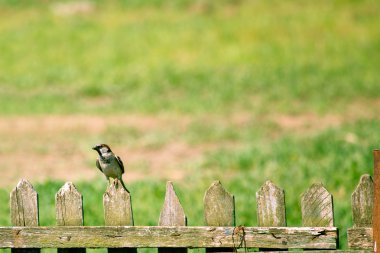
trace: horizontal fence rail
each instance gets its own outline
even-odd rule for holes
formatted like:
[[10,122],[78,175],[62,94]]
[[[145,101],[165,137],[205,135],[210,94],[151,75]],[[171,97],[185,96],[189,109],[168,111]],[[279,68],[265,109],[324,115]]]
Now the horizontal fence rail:
[[170,227],[156,226],[128,226],[124,227],[92,226],[67,226],[65,227],[0,227],[0,248],[77,248],[81,247],[90,248],[99,248],[142,247],[146,248],[153,247],[174,247],[197,248],[222,248],[226,247],[235,248],[239,248],[243,244],[247,247],[253,248],[260,247],[268,247],[280,249],[290,248],[319,249],[336,249],[337,228],[311,227],[244,227],[244,234],[238,229],[241,227],[182,227],[174,226]]
[[[205,226],[187,226],[187,217],[171,182],[167,182],[165,198],[158,222],[158,226],[134,226],[133,213],[130,194],[117,179],[109,185],[103,196],[104,218],[105,226],[83,226],[83,201],[80,193],[72,183],[67,183],[56,193],[56,218],[57,226],[45,227],[39,226],[38,194],[27,180],[21,180],[10,194],[10,216],[13,227],[0,227],[0,248],[11,248],[13,253],[30,252],[39,253],[41,248],[57,248],[59,253],[85,253],[86,248],[108,248],[108,253],[137,253],[136,248],[158,248],[158,253],[186,253],[188,248],[206,248],[206,253],[225,252],[232,252],[240,248],[257,248],[262,251],[271,251],[293,249],[321,250],[338,252],[338,230],[334,221],[333,197],[321,183],[312,184],[302,195],[300,200],[302,227],[287,227],[284,190],[267,180],[256,193],[257,215],[258,227],[235,226],[235,200],[233,195],[226,191],[219,181],[213,182],[204,195],[204,214]],[[373,250],[373,231],[372,224],[375,192],[372,177],[364,174],[352,195],[352,209],[353,227],[347,229],[348,249],[353,252],[369,252]]]

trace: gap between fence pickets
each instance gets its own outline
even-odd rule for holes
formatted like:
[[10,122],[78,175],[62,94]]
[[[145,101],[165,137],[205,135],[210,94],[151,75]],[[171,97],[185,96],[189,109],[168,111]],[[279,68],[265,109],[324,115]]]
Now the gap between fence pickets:
[[[149,248],[153,247],[194,248],[239,248],[241,237],[236,233],[236,227],[217,227],[153,226],[58,226],[56,227],[0,227],[0,248],[115,248],[124,247]],[[247,248],[265,248],[280,249],[291,248],[314,249],[336,249],[337,235],[337,227],[244,227],[245,234],[244,239]]]

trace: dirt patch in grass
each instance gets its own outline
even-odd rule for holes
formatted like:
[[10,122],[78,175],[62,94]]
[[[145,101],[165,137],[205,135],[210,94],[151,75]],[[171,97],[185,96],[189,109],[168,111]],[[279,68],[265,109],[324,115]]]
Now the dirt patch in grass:
[[327,115],[319,116],[315,114],[311,113],[306,114],[292,115],[279,115],[273,117],[273,121],[282,129],[287,130],[291,130],[300,132],[321,130],[330,127],[335,127],[340,126],[343,122],[343,118],[339,115]]
[[[0,117],[0,158],[1,168],[0,187],[12,188],[22,177],[34,182],[52,179],[67,181],[90,180],[103,177],[93,164],[97,155],[91,148],[93,144],[101,142],[108,142],[116,153],[121,157],[126,165],[126,173],[124,177],[126,182],[143,179],[148,177],[172,180],[180,180],[184,178],[207,157],[208,153],[223,148],[237,149],[247,144],[251,140],[239,139],[234,141],[222,136],[207,142],[198,141],[193,143],[185,136],[191,131],[202,131],[202,127],[195,130],[191,127],[194,122],[214,126],[210,129],[226,128],[232,131],[248,131],[256,126],[263,128],[274,123],[277,127],[278,135],[291,132],[295,134],[305,134],[321,131],[327,128],[340,126],[349,122],[367,118],[380,118],[375,109],[380,106],[380,101],[365,101],[354,103],[341,114],[330,114],[320,115],[308,112],[295,115],[288,114],[257,116],[250,112],[239,112],[228,116],[212,115],[194,117],[180,116],[151,116],[141,115],[85,116],[81,115],[51,116],[20,116]],[[196,136],[201,133],[190,133]]]
[[10,187],[15,185],[20,178],[25,178],[33,182],[51,179],[70,181],[93,178],[101,175],[95,166],[96,152],[90,149],[94,144],[107,141],[110,136],[106,134],[109,129],[121,129],[110,137],[116,143],[109,143],[112,147],[114,152],[121,156],[127,168],[124,177],[127,182],[148,177],[154,177],[165,178],[173,180],[180,179],[184,176],[187,165],[202,158],[202,154],[210,147],[203,147],[191,146],[179,139],[163,139],[161,145],[152,147],[139,142],[139,137],[130,145],[119,139],[129,139],[123,132],[124,127],[128,129],[137,129],[140,135],[150,134],[155,133],[159,136],[161,132],[170,127],[185,130],[188,122],[185,117],[181,119],[162,116],[153,117],[139,115],[102,117],[77,115],[78,116],[68,116],[4,117],[0,118],[0,156],[2,176],[0,180],[0,187]]

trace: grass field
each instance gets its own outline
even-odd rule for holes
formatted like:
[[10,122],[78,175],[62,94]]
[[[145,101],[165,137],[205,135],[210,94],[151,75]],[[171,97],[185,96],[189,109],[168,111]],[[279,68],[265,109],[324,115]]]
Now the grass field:
[[[220,180],[227,190],[235,195],[237,225],[256,226],[256,210],[255,193],[268,178],[285,190],[288,226],[301,226],[299,196],[314,182],[322,182],[333,195],[336,224],[340,229],[341,246],[346,247],[345,230],[352,225],[350,203],[351,194],[362,174],[372,172],[372,150],[380,144],[380,77],[378,73],[380,45],[380,4],[375,1],[322,1],[317,4],[303,1],[224,1],[219,5],[207,0],[189,1],[134,1],[82,2],[78,5],[70,2],[38,1],[21,2],[0,0],[0,158],[2,177],[0,181],[0,203],[7,203],[9,192],[21,177],[29,178],[40,195],[40,225],[55,225],[54,195],[67,179],[73,181],[84,197],[85,225],[103,225],[102,195],[107,183],[94,166],[95,154],[89,148],[97,142],[108,142],[127,164],[125,179],[132,194],[135,225],[153,225],[157,223],[167,180],[173,180],[188,218],[189,225],[203,225],[202,204],[204,192],[214,180]],[[10,225],[8,205],[0,205],[0,225]]]

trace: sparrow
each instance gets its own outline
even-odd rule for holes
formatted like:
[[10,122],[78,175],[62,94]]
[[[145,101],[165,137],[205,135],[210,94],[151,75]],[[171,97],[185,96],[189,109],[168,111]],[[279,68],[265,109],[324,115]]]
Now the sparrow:
[[109,182],[110,182],[109,178],[111,178],[118,179],[121,183],[123,187],[126,191],[128,191],[126,188],[124,183],[122,179],[122,175],[124,172],[124,166],[122,161],[119,156],[115,155],[107,144],[96,144],[92,149],[96,151],[99,155],[99,156],[96,161],[96,166],[106,177],[108,181]]

